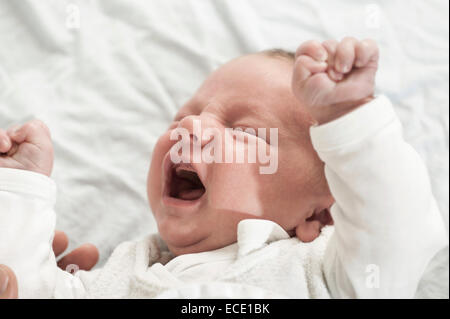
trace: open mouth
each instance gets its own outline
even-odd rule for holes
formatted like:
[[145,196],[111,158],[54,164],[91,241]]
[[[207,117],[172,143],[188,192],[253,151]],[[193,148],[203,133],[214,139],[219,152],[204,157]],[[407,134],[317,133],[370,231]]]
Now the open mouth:
[[174,164],[170,169],[168,176],[168,187],[167,192],[170,197],[186,201],[194,201],[201,198],[206,191],[205,187],[195,169],[191,165],[187,164]]

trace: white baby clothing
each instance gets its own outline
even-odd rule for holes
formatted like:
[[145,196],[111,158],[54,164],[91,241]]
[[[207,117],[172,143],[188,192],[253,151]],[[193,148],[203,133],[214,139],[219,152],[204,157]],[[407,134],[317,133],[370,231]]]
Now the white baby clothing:
[[151,235],[139,241],[126,242],[117,247],[103,268],[89,272],[80,271],[73,275],[58,269],[52,249],[52,243],[56,216],[54,209],[57,188],[51,179],[37,173],[0,167],[0,262],[12,268],[18,277],[20,298],[159,298],[164,297],[247,298],[411,298],[428,263],[435,254],[449,242],[440,213],[432,193],[426,168],[417,153],[403,139],[401,125],[389,100],[381,96],[332,122],[311,128],[312,144],[325,165],[325,173],[331,191],[336,201],[331,208],[334,226],[325,228],[317,239],[310,243],[303,243],[296,238],[292,238],[278,225],[270,221],[251,219],[241,221],[238,226],[238,239],[235,244],[212,251],[179,256],[174,258],[158,235]]

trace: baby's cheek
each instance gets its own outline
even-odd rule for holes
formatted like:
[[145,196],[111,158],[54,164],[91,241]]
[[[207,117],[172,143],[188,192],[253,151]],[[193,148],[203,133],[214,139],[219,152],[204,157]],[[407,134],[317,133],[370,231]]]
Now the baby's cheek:
[[[212,208],[220,210],[227,210],[233,212],[257,217],[261,217],[265,216],[265,207],[264,202],[266,194],[265,192],[266,188],[261,184],[263,179],[267,181],[271,175],[262,174],[261,168],[267,168],[268,164],[267,162],[268,158],[263,160],[260,156],[259,148],[264,147],[264,151],[273,155],[267,143],[259,141],[256,137],[250,136],[243,138],[241,136],[233,143],[231,139],[224,139],[222,144],[224,152],[223,157],[225,163],[217,163],[210,167],[209,172],[213,183],[208,196],[209,204]],[[233,159],[228,155],[232,153]],[[232,163],[227,162],[231,159]],[[253,140],[253,144],[249,142]]]
[[234,163],[232,164],[215,164],[215,168],[212,173],[212,179],[213,183],[208,198],[210,207],[214,209],[229,211],[261,217],[263,214],[262,201],[260,200],[259,187],[259,180],[258,165],[245,163],[241,164]]
[[160,199],[162,192],[162,176],[163,162],[164,158],[171,146],[171,145],[168,133],[166,133],[159,138],[153,150],[150,165],[147,181],[147,190],[148,196],[152,210],[154,209],[154,203]]

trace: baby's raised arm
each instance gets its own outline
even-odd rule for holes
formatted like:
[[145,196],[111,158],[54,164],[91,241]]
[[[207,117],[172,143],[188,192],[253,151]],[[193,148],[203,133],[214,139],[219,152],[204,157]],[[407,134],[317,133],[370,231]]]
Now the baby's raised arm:
[[378,48],[372,40],[359,41],[347,37],[342,42],[328,41],[323,43],[309,41],[298,48],[292,86],[295,95],[310,111],[320,125],[311,127],[311,137],[314,148],[325,163],[325,172],[330,189],[336,201],[330,210],[335,224],[335,231],[327,249],[324,264],[324,272],[329,289],[334,297],[343,298],[394,298],[413,297],[420,279],[428,263],[435,253],[447,244],[446,232],[437,206],[432,193],[426,168],[417,153],[402,137],[402,128],[389,100],[383,96],[373,98],[375,73],[378,65]]
[[19,127],[15,127],[7,131],[0,130],[0,262],[13,269],[17,277],[19,289],[19,298],[26,298],[74,297],[82,294],[83,288],[78,278],[58,268],[56,262],[52,247],[56,215],[54,211],[54,206],[56,198],[56,188],[54,183],[49,177],[51,173],[53,164],[53,148],[48,128],[41,121],[33,120]]

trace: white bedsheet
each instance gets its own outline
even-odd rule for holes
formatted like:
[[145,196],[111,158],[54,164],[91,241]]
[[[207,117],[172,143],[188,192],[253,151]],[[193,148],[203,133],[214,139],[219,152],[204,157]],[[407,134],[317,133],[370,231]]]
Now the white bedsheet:
[[[72,248],[86,241],[96,244],[100,249],[103,262],[118,243],[155,231],[156,227],[147,203],[145,185],[152,147],[160,133],[164,131],[176,111],[192,94],[208,73],[220,64],[240,54],[276,47],[294,50],[301,42],[310,39],[342,38],[347,35],[376,38],[381,48],[381,64],[376,87],[392,99],[405,128],[405,137],[419,152],[426,162],[432,179],[432,185],[448,228],[449,192],[449,31],[448,0],[351,1],[249,0],[232,1],[164,0],[97,0],[1,0],[0,7],[0,127],[6,127],[30,115],[43,119],[51,129],[56,149],[56,162],[53,176],[59,186],[58,211],[58,227],[69,234]],[[448,298],[448,248],[432,262],[418,292],[417,297]]]

